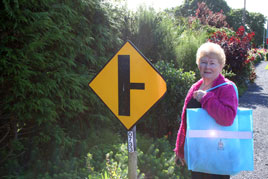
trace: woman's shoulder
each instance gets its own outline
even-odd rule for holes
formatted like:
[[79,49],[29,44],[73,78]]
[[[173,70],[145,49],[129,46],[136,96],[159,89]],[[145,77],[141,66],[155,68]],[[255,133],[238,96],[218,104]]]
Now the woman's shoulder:
[[219,91],[225,91],[223,92],[227,95],[233,94],[234,96],[237,92],[237,96],[238,94],[237,87],[235,83],[232,81],[224,77],[223,78],[223,82],[222,80],[219,84],[223,83],[227,83],[227,84],[222,86],[222,87],[219,88]]
[[227,78],[224,77],[224,82],[228,84],[226,86],[230,87],[231,86],[236,87],[237,88],[236,84],[232,81]]
[[220,75],[216,81],[217,82],[213,85],[215,86],[219,85],[223,83],[228,83],[224,85],[217,89],[220,91],[222,91],[222,90],[226,92],[227,91],[231,92],[232,93],[236,93],[237,89],[237,87],[235,83],[229,79],[224,77],[224,76],[220,74]]
[[235,87],[236,85],[233,81],[229,80],[231,79],[225,78],[221,73],[216,81],[217,82],[213,85],[217,86],[215,85],[219,85],[223,83],[227,83],[227,86],[232,86],[234,83]]

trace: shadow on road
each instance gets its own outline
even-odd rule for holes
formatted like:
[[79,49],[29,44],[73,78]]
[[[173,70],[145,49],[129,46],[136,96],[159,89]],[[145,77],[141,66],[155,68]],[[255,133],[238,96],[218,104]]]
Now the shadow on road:
[[254,109],[258,106],[268,107],[268,95],[267,93],[263,93],[263,88],[259,86],[254,83],[252,84],[251,84],[246,93],[241,97],[240,97],[239,101],[239,105],[240,107],[244,107]]

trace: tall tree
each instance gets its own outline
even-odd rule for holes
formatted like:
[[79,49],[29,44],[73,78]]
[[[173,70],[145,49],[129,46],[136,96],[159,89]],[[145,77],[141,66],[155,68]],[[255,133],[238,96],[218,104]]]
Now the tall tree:
[[85,169],[85,157],[88,147],[88,129],[97,115],[105,114],[101,104],[97,102],[88,87],[88,82],[119,46],[118,30],[113,26],[112,22],[100,0],[85,1],[81,0],[69,0],[13,1],[3,0],[0,4],[0,38],[1,42],[0,59],[0,130],[0,179],[4,176],[12,178],[41,178],[45,176],[50,176],[54,178],[84,178],[88,175]]
[[185,0],[183,4],[177,8],[175,10],[175,16],[182,16],[184,17],[195,16],[196,12],[196,11],[198,8],[198,3],[202,3],[203,2],[207,5],[210,10],[214,12],[214,13],[219,12],[222,10],[224,14],[227,14],[231,9],[228,5],[225,0]]
[[[255,32],[254,42],[257,46],[262,44],[263,38],[263,31],[265,23],[265,18],[263,14],[259,13],[253,13],[246,11],[246,22],[245,20],[246,25],[245,30],[246,28],[246,32]],[[227,19],[226,19],[229,25],[236,31],[241,26],[243,26],[243,23],[242,19],[243,15],[243,9],[234,9],[230,11],[231,12],[227,15]]]
[[[207,6],[212,12],[217,13],[222,12],[223,15],[226,15],[226,20],[230,27],[234,29],[235,32],[242,24],[244,22],[242,21],[243,13],[243,9],[231,9],[228,5],[225,0],[185,0],[183,4],[175,9],[175,16],[178,20],[181,16],[184,17],[195,17],[198,15],[200,15],[200,11],[198,11],[198,3],[204,2]],[[259,13],[250,13],[246,10],[246,32],[250,32],[254,31],[256,35],[254,41],[255,44],[258,45],[262,44],[263,31],[264,25],[264,21],[265,19],[263,15]],[[210,19],[203,17],[203,21],[207,21]],[[202,20],[201,16],[200,19]]]
[[247,32],[255,32],[255,36],[254,41],[255,45],[258,46],[262,44],[263,40],[263,36],[264,30],[263,31],[265,24],[265,18],[263,14],[259,13],[253,13],[251,12],[250,11],[248,20],[246,20],[246,24],[248,25],[249,29],[248,29],[249,31]]

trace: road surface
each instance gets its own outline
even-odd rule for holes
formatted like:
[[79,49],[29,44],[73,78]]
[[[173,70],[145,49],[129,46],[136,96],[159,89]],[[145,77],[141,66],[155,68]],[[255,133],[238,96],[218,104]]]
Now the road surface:
[[256,66],[256,71],[257,77],[254,83],[250,84],[247,92],[240,97],[239,102],[239,106],[253,109],[253,124],[254,146],[254,171],[250,172],[242,172],[236,175],[231,177],[231,179],[268,179],[268,70],[264,70],[268,63],[266,60]]

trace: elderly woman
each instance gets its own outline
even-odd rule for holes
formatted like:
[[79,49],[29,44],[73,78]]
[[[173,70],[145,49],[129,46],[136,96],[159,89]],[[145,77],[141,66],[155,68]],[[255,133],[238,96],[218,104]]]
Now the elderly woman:
[[[202,108],[206,110],[210,116],[214,118],[217,123],[223,126],[231,126],[237,113],[238,101],[234,87],[230,84],[225,85],[208,92],[205,91],[224,82],[231,82],[227,79],[221,74],[223,68],[225,64],[226,59],[224,51],[220,46],[214,43],[208,42],[200,46],[197,52],[196,57],[196,63],[200,72],[202,78],[194,84],[192,86],[188,92],[184,104],[181,118],[181,122],[177,137],[176,146],[174,150],[176,154],[176,164],[178,160],[183,165],[185,164],[184,155],[184,146],[186,134],[186,108]],[[206,173],[192,172],[192,178],[195,179],[210,178],[221,179],[230,178],[230,176],[209,174]]]

